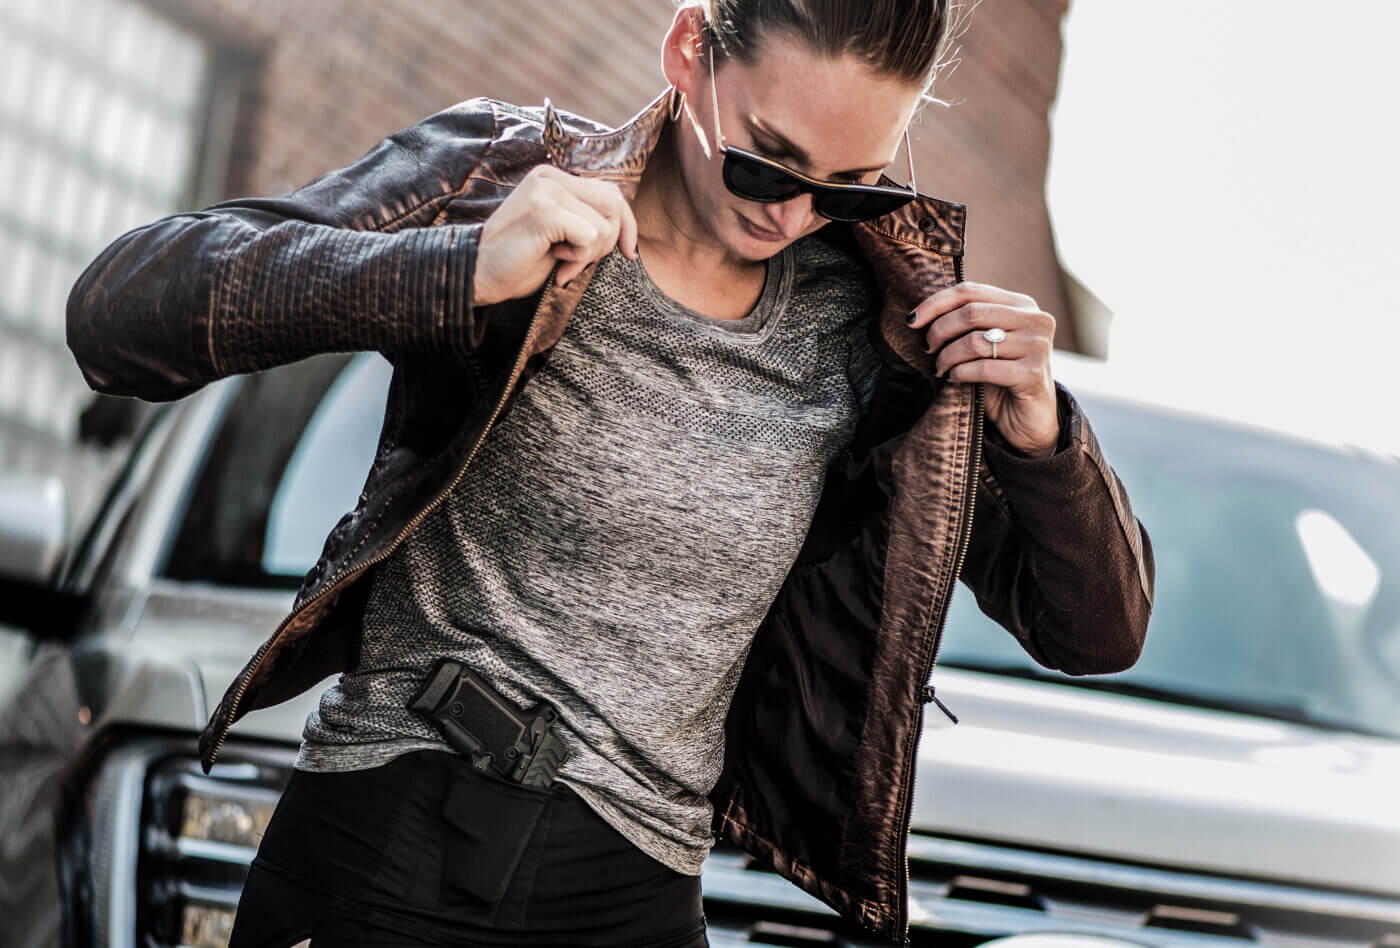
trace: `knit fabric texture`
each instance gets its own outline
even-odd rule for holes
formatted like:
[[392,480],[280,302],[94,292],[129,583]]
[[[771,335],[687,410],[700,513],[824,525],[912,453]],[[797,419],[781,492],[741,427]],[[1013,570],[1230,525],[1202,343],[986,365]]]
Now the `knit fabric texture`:
[[865,333],[879,293],[861,262],[809,235],[770,258],[762,295],[748,316],[729,320],[710,318],[671,299],[650,280],[642,261],[627,260],[616,248],[602,260],[562,337],[503,417],[489,430],[465,476],[372,574],[358,663],[324,693],[307,720],[296,767],[317,772],[375,767],[414,749],[447,747],[434,725],[405,707],[440,656],[463,661],[523,709],[546,700],[559,711],[558,730],[571,754],[556,776],[638,848],[680,873],[698,875],[712,843],[710,793],[723,767],[725,717],[752,639],[802,546],[830,463],[849,443],[872,393],[880,363]]

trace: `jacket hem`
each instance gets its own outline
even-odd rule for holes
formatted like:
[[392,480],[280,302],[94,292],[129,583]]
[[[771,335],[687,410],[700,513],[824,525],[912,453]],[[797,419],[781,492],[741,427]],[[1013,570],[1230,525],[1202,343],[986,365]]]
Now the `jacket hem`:
[[850,919],[854,919],[874,933],[897,941],[901,937],[892,931],[893,918],[889,909],[878,902],[857,896],[821,878],[811,867],[781,854],[777,846],[751,828],[744,809],[732,798],[725,810],[718,815],[718,827],[725,839],[764,861],[779,875]]

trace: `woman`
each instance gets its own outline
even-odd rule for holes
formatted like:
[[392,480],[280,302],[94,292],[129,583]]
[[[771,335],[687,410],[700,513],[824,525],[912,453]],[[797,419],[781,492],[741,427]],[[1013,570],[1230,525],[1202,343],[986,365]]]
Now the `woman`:
[[[949,0],[717,0],[680,6],[661,48],[669,92],[618,132],[568,133],[557,116],[475,99],[388,139],[358,162],[281,198],[231,201],[124,235],[83,274],[70,297],[70,344],[95,389],[150,398],[175,398],[215,378],[327,351],[376,348],[396,364],[380,451],[357,510],[335,527],[291,614],[230,688],[200,743],[207,770],[238,716],[304,691],[332,669],[344,672],[308,720],[294,775],[263,839],[241,900],[231,945],[399,944],[706,946],[698,873],[718,830],[848,916],[897,941],[907,928],[902,857],[923,688],[954,577],[1043,664],[1078,674],[1127,668],[1141,650],[1151,596],[1151,548],[1077,406],[1049,372],[1054,319],[1021,293],[951,279],[961,255],[960,207],[924,197],[885,177],[949,42]],[[171,323],[184,313],[210,313],[198,333]]]

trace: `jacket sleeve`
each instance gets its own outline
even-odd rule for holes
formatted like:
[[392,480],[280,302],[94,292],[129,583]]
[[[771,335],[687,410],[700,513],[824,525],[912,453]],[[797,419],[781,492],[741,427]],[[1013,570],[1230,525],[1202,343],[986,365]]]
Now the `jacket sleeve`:
[[988,421],[971,537],[960,577],[974,592],[980,609],[1012,633],[1040,665],[1072,675],[1101,674],[1125,670],[1135,664],[1143,649],[1151,606],[1155,569],[1149,534],[1133,513],[1124,486],[1106,461],[1079,402],[1056,382],[1061,440],[1054,455],[1034,459],[1013,450]]
[[471,282],[482,223],[438,224],[448,203],[466,189],[495,134],[494,110],[486,98],[459,102],[383,139],[357,160],[280,196],[231,199],[197,211],[172,214],[122,234],[89,263],[70,290],[66,310],[67,343],[92,390],[160,402],[180,398],[219,378],[285,364],[325,352],[352,351],[465,353],[481,343],[485,328],[471,304]]

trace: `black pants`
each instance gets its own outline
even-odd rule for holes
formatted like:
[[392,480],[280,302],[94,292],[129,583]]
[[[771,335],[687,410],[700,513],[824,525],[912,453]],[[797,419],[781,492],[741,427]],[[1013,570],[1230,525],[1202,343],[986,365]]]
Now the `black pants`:
[[261,842],[238,907],[229,948],[283,948],[310,937],[312,946],[607,946],[611,948],[708,948],[699,877],[680,874],[638,849],[562,783],[541,791],[473,770],[465,758],[449,752],[419,750],[372,769],[339,773],[295,771]]

